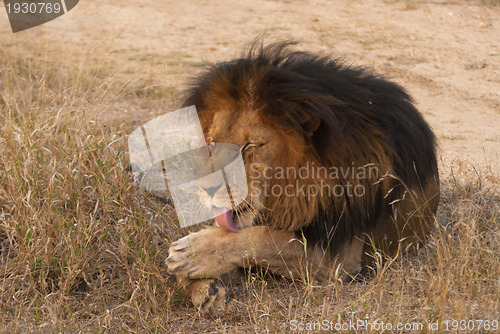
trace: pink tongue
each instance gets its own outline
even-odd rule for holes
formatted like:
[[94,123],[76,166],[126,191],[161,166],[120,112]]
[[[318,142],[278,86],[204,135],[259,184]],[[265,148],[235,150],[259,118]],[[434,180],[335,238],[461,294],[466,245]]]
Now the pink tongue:
[[217,208],[216,211],[217,216],[216,217],[216,221],[219,226],[227,229],[233,232],[239,232],[239,229],[234,226],[233,219],[233,215],[231,210],[230,210],[226,212],[223,212],[228,209],[224,208]]

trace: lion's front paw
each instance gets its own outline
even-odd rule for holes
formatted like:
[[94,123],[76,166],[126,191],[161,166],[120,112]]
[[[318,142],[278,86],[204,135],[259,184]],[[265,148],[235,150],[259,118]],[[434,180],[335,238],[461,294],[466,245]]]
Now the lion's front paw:
[[193,280],[185,289],[190,295],[192,302],[199,312],[205,316],[220,317],[227,313],[236,311],[242,307],[243,305],[242,301],[244,297],[242,286],[235,277],[240,274],[237,270],[216,279]]
[[189,235],[180,239],[172,244],[169,250],[169,255],[166,261],[168,268],[168,272],[175,275],[181,281],[186,279],[199,279],[216,278],[225,273],[237,267],[232,260],[232,251],[230,245],[234,244],[231,240],[237,233],[228,232],[218,228],[208,228]]

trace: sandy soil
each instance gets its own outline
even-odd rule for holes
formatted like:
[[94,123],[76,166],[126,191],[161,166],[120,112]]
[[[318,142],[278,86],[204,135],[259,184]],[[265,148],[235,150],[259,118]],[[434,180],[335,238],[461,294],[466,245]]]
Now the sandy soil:
[[[346,58],[348,62],[372,67],[390,77],[407,88],[434,129],[440,142],[440,155],[445,173],[453,162],[464,162],[498,169],[500,162],[500,24],[500,8],[472,1],[405,1],[390,0],[334,1],[305,0],[297,1],[280,1],[260,0],[236,4],[222,0],[190,1],[143,1],[139,3],[127,0],[111,3],[84,0],[68,14],[41,27],[16,34],[10,34],[5,12],[0,10],[0,33],[4,42],[15,43],[40,37],[50,45],[49,52],[69,51],[77,56],[83,53],[92,61],[99,62],[105,59],[123,70],[116,74],[135,80],[141,71],[151,82],[151,86],[171,87],[171,102],[167,101],[153,110],[146,108],[129,110],[128,117],[144,120],[176,107],[176,94],[190,76],[196,73],[200,65],[232,58],[257,35],[262,34],[270,40],[294,39],[300,42],[300,48]],[[120,116],[125,112],[120,105],[114,114]]]

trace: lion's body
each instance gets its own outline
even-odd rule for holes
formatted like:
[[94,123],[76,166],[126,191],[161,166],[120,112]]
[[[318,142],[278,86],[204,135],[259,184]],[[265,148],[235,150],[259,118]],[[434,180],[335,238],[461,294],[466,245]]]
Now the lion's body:
[[[415,109],[409,96],[401,87],[363,69],[348,67],[338,61],[301,52],[290,52],[286,43],[266,47],[254,47],[246,57],[215,65],[197,79],[187,92],[185,105],[196,105],[208,141],[233,143],[242,147],[250,193],[246,203],[235,209],[236,226],[244,231],[236,233],[217,228],[202,231],[206,238],[212,238],[213,254],[234,254],[234,265],[214,266],[209,275],[201,269],[201,259],[190,265],[197,270],[184,274],[189,279],[212,279],[236,267],[252,264],[265,264],[283,274],[298,272],[289,268],[304,265],[306,253],[308,264],[316,267],[323,277],[340,265],[350,274],[359,270],[363,246],[369,251],[374,246],[394,255],[400,245],[414,244],[424,240],[431,228],[439,197],[439,188],[434,135],[420,113]],[[183,275],[176,267],[182,257],[173,245],[168,268],[179,277]],[[300,254],[298,243],[289,240],[307,240],[308,251]],[[285,265],[279,266],[275,257],[279,253]],[[245,235],[256,243],[246,243],[240,240]],[[207,251],[204,247],[194,248],[195,254]],[[362,193],[352,193],[353,189],[363,189]],[[198,239],[192,233],[191,242]],[[311,254],[318,254],[316,259],[311,259]],[[297,191],[305,188],[308,193]]]

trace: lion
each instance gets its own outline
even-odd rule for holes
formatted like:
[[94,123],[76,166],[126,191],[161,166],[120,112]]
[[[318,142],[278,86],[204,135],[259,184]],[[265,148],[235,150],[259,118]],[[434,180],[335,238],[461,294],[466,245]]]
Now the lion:
[[[256,41],[241,58],[213,65],[195,79],[185,93],[184,106],[195,105],[208,143],[232,143],[239,147],[244,161],[249,191],[245,201],[230,211],[219,215],[214,225],[190,234],[171,244],[166,262],[169,270],[186,289],[198,309],[207,314],[218,315],[225,310],[230,290],[225,283],[242,268],[261,266],[273,273],[292,279],[307,279],[306,274],[320,280],[354,278],[370,261],[375,250],[392,257],[425,241],[433,226],[439,199],[439,180],[436,156],[436,139],[430,127],[416,108],[410,95],[399,85],[365,68],[348,65],[340,59],[294,50],[292,41],[265,45]],[[219,195],[228,190],[222,185],[213,187],[200,187],[200,198],[204,204],[217,208],[230,206]]]

